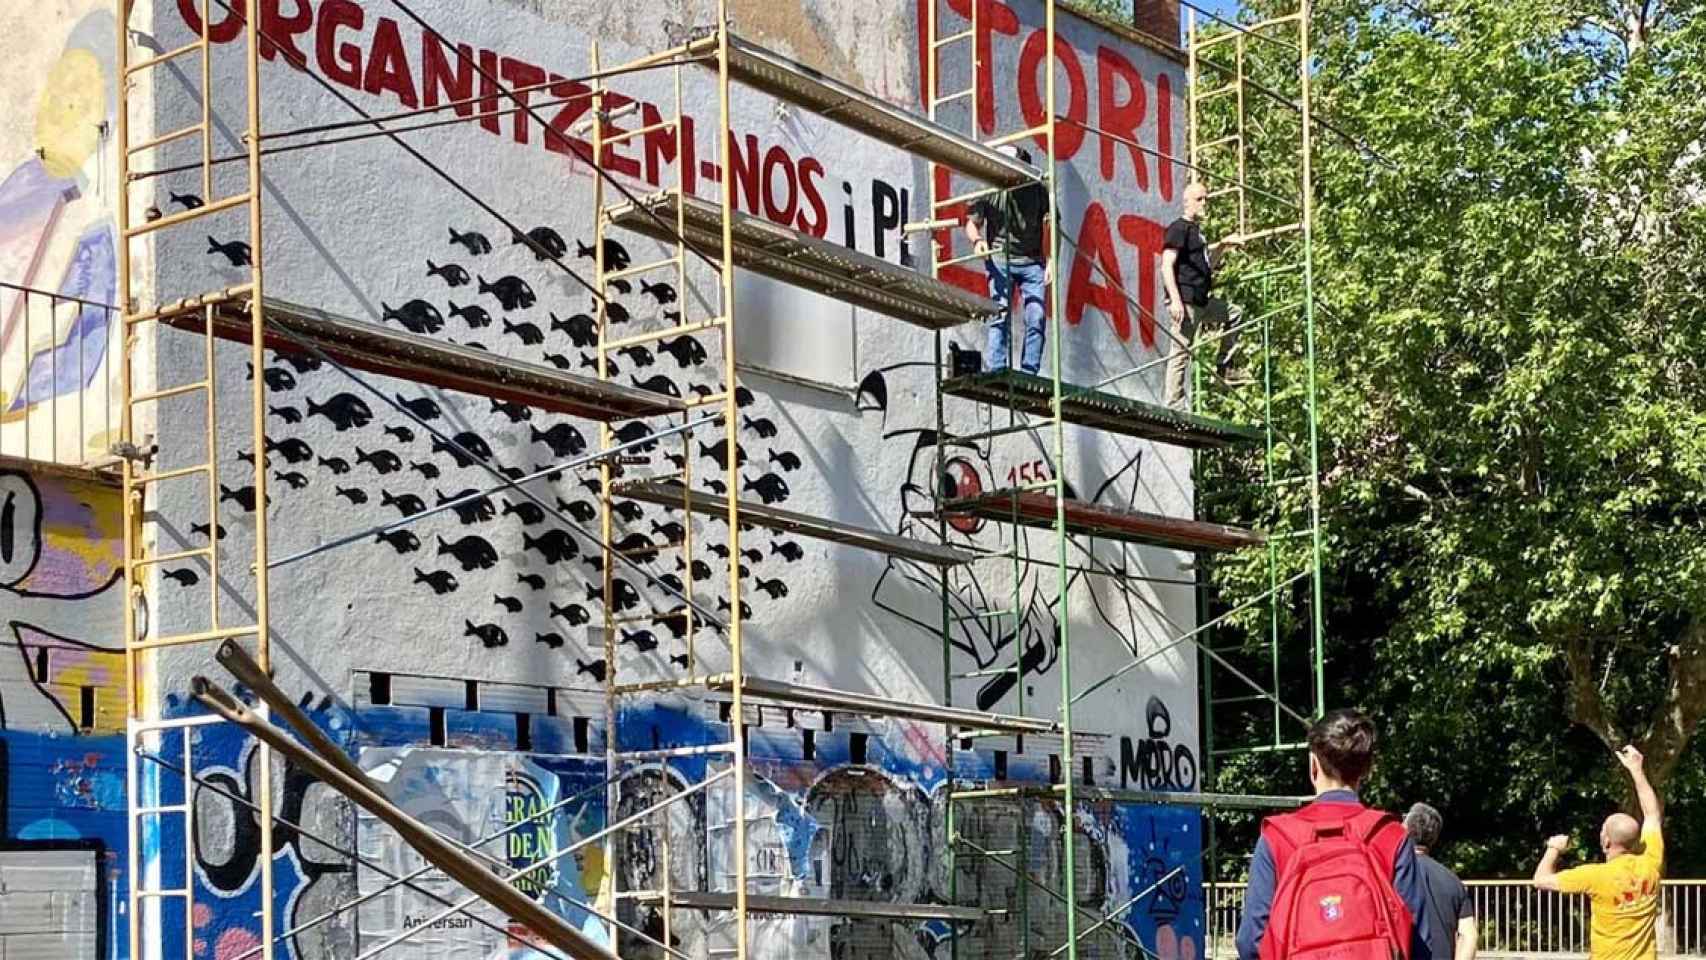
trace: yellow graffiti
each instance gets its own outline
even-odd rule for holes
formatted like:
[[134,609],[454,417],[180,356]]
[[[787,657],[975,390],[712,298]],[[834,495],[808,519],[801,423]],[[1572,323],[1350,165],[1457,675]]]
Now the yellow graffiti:
[[99,126],[106,115],[106,86],[100,62],[90,50],[67,50],[50,71],[39,103],[36,121],[36,145],[40,149],[43,165],[51,175],[64,178],[75,176],[98,147],[101,134]]
[[66,481],[67,492],[87,509],[76,522],[45,523],[42,530],[44,544],[54,550],[70,554],[82,561],[91,587],[104,582],[122,565],[123,517],[119,491],[97,484],[74,481]]

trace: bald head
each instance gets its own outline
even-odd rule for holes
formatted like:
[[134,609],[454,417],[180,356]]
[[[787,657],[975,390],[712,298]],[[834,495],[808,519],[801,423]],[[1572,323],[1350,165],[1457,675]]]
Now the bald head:
[[1183,214],[1185,218],[1193,221],[1200,220],[1206,210],[1208,195],[1208,189],[1201,181],[1195,181],[1188,185],[1183,194]]
[[1640,824],[1632,816],[1622,813],[1616,813],[1606,818],[1603,824],[1600,838],[1602,849],[1608,857],[1624,852],[1635,852],[1639,846],[1640,836]]

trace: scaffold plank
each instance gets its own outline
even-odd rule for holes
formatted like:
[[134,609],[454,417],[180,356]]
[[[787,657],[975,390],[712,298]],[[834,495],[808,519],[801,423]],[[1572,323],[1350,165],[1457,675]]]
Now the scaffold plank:
[[[1160,805],[1193,806],[1245,811],[1295,809],[1309,802],[1309,797],[1104,788],[1086,785],[1074,785],[1075,799],[1081,802],[1098,802]],[[994,786],[953,791],[949,799],[960,802],[994,801],[1046,797],[1063,797],[1065,785],[1019,784]]]
[[[1066,532],[1120,541],[1190,551],[1227,551],[1265,544],[1266,535],[1250,529],[1107,506],[1068,499],[1064,508]],[[944,514],[975,516],[1040,528],[1053,528],[1057,518],[1055,496],[1039,491],[1001,490],[978,496],[951,500],[941,507]]]
[[[605,421],[649,417],[682,412],[687,408],[680,400],[649,391],[594,379],[415,334],[272,298],[263,299],[266,348],[282,353],[311,356],[307,343],[348,367],[523,405],[534,409]],[[247,300],[228,300],[214,306],[212,330],[215,336],[245,344],[251,340],[250,314]],[[201,308],[162,313],[160,321],[187,332],[202,333],[205,321]]]
[[[1263,439],[1259,429],[1203,417],[1108,392],[1083,390],[1069,384],[1062,384],[1062,420],[1096,429],[1196,449],[1220,448]],[[943,393],[1039,416],[1052,417],[1053,383],[1050,379],[1012,369],[955,377],[941,383]]]
[[[735,211],[731,223],[734,263],[745,269],[934,331],[999,313],[1000,305],[987,297],[974,294],[914,270],[762,219]],[[667,243],[674,243],[676,192],[663,190],[607,209],[609,223]],[[687,197],[682,208],[687,242],[712,257],[721,253],[721,205],[699,198]]]
[[[1057,733],[1058,725],[1049,719],[989,713],[976,710],[900,700],[854,692],[754,677],[744,677],[741,686],[743,697],[758,698],[862,715],[899,718],[954,726],[966,730],[1035,734]],[[713,692],[732,693],[735,686],[733,673],[708,676],[703,683]]]
[[[747,905],[749,913],[823,916],[904,922],[932,920],[975,922],[985,918],[986,912],[979,908],[940,904],[904,903],[748,894]],[[682,891],[671,893],[667,901],[671,908],[705,911],[731,911],[735,909],[735,895],[731,892]],[[661,892],[650,892],[632,897],[637,903],[662,907],[665,898]]]
[[[990,185],[1010,188],[1039,180],[1043,175],[1037,168],[907,110],[732,34],[728,36],[730,77],[734,81],[827,118],[857,132]],[[687,54],[708,69],[717,70],[718,41],[714,34],[689,44]]]
[[[916,540],[765,505],[740,501],[738,506],[741,522],[774,530],[847,545],[943,567],[965,564],[975,560],[974,554],[944,545]],[[646,480],[619,484],[614,492],[617,496],[683,510],[688,500],[684,487],[677,481]],[[726,518],[728,510],[728,498],[710,492],[694,490],[691,497],[691,512]]]

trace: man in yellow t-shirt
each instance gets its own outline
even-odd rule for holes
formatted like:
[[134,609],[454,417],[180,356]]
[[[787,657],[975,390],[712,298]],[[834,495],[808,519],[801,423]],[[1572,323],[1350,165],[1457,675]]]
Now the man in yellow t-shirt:
[[1552,837],[1532,879],[1538,889],[1587,894],[1593,906],[1589,960],[1655,960],[1657,953],[1655,930],[1658,913],[1663,856],[1660,801],[1645,775],[1642,754],[1634,747],[1626,746],[1616,754],[1632,777],[1643,818],[1639,825],[1629,814],[1615,813],[1605,820],[1600,833],[1600,844],[1607,861],[1558,871],[1555,864],[1570,840],[1564,835]]

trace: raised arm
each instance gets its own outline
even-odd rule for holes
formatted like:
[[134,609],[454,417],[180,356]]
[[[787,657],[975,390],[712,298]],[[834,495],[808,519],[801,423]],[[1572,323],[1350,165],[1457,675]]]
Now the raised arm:
[[1555,835],[1546,841],[1546,849],[1531,878],[1532,885],[1538,889],[1556,891],[1560,889],[1557,880],[1558,873],[1557,862],[1563,850],[1568,846],[1569,838],[1565,835]]
[[1619,760],[1632,777],[1643,820],[1642,831],[1660,831],[1662,810],[1660,802],[1644,771],[1644,757],[1634,745],[1627,745],[1616,753]]

